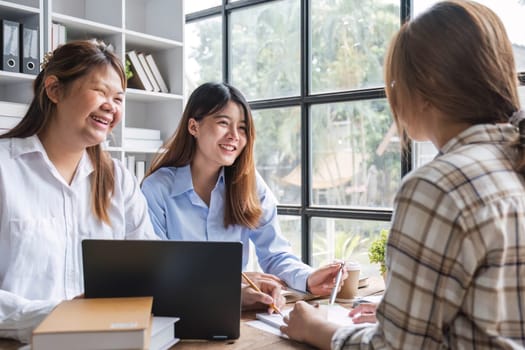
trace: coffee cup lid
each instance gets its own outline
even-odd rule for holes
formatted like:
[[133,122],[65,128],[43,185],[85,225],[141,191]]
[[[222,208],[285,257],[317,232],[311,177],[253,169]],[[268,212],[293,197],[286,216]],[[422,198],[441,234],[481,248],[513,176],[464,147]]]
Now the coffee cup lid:
[[345,264],[345,268],[348,270],[360,270],[360,264],[358,262],[354,261],[346,261]]

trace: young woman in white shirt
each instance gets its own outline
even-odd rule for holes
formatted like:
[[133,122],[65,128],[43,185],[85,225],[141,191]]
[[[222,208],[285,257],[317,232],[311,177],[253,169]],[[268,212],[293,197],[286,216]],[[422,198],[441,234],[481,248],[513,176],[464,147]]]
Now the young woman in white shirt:
[[61,300],[73,298],[83,293],[80,241],[86,238],[122,239],[156,239],[148,214],[145,200],[135,179],[119,161],[114,160],[102,149],[101,144],[121,120],[126,84],[125,71],[118,57],[104,43],[93,41],[78,41],[63,45],[45,58],[42,68],[34,83],[34,97],[25,116],[17,126],[0,137],[0,337],[9,337],[28,342],[33,329]]

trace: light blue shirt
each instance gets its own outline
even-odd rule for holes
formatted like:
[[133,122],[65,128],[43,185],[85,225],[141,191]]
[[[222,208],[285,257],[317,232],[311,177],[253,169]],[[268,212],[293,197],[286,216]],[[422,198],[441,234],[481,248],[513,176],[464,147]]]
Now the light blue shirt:
[[277,215],[276,199],[262,178],[257,173],[257,190],[263,212],[259,225],[255,230],[239,225],[232,225],[224,228],[224,210],[225,182],[223,169],[212,192],[209,207],[195,192],[192,181],[190,165],[179,168],[171,167],[165,167],[158,170],[145,179],[142,185],[142,190],[148,202],[150,216],[156,233],[163,239],[194,241],[239,241],[243,243],[243,270],[245,270],[248,262],[249,254],[249,239],[254,243],[259,263],[264,272],[273,274],[284,280],[291,287],[296,289],[305,290],[307,277],[312,272],[312,268],[304,263],[292,253],[290,244],[281,233]]

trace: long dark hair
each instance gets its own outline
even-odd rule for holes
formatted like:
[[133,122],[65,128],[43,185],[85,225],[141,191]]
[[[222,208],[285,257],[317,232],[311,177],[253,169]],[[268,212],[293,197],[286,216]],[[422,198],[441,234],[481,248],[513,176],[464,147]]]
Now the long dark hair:
[[[8,132],[0,136],[0,138],[23,138],[32,136],[44,130],[56,112],[56,104],[50,100],[46,92],[44,84],[47,77],[55,75],[62,90],[67,93],[73,82],[89,74],[95,69],[105,66],[110,66],[117,72],[121,79],[123,89],[127,88],[125,71],[119,58],[113,53],[112,49],[102,42],[93,40],[73,41],[58,47],[53,53],[46,56],[42,65],[42,69],[36,78],[33,85],[34,95],[27,112],[19,124]],[[113,166],[111,158],[107,152],[103,151],[100,145],[88,146],[86,150],[94,167],[94,174],[91,180],[92,190],[92,208],[95,215],[107,224],[111,224],[108,212],[111,196],[114,190],[115,183]]]
[[220,111],[231,101],[237,104],[242,110],[245,118],[247,142],[243,150],[232,165],[225,167],[226,197],[224,223],[225,227],[235,224],[239,224],[251,228],[257,227],[262,211],[256,191],[256,175],[253,154],[253,150],[255,138],[255,130],[252,115],[249,106],[241,92],[229,84],[223,83],[204,83],[194,90],[189,98],[177,129],[172,137],[165,143],[164,147],[167,151],[156,156],[146,174],[146,177],[162,167],[167,167],[171,166],[180,167],[190,164],[196,151],[196,139],[187,131],[190,118],[200,121],[205,118]]

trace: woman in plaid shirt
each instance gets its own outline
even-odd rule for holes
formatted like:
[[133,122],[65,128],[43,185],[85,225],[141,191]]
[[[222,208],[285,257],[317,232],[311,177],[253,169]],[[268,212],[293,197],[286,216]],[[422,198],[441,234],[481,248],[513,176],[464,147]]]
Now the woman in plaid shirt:
[[475,2],[458,0],[439,2],[427,11],[404,25],[393,39],[385,63],[386,92],[399,132],[419,141],[430,140],[439,150],[439,155],[431,162],[406,176],[395,199],[392,223],[387,248],[386,263],[389,271],[384,296],[376,311],[377,322],[360,324],[347,328],[340,328],[323,320],[317,309],[300,301],[285,320],[288,324],[280,329],[292,338],[325,349],[523,349],[525,344],[525,114],[520,108],[517,87],[517,76],[511,45],[501,21],[490,9]]

